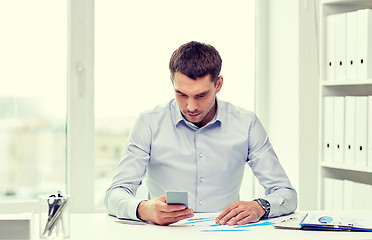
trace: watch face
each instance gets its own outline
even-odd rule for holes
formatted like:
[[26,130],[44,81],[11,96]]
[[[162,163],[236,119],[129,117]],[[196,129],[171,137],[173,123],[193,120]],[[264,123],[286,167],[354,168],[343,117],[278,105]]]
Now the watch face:
[[259,199],[262,204],[265,208],[267,211],[270,207],[270,204],[267,200],[263,199]]

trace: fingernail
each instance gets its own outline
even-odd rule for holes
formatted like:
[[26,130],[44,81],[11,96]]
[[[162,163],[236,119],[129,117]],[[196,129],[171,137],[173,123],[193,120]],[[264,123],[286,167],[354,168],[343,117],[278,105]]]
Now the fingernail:
[[220,220],[219,222],[222,226],[223,225],[225,224],[224,220]]

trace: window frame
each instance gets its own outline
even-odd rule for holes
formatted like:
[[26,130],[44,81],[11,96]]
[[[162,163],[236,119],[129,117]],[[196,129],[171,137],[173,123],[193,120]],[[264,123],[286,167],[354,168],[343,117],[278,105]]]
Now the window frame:
[[[74,213],[95,212],[94,199],[94,0],[67,0],[67,6],[66,13],[68,16],[67,35],[68,39],[67,48],[67,91],[66,144],[67,148],[66,161],[66,191],[71,197],[70,211]],[[0,213],[38,212],[38,199],[30,200],[1,199],[0,202]]]

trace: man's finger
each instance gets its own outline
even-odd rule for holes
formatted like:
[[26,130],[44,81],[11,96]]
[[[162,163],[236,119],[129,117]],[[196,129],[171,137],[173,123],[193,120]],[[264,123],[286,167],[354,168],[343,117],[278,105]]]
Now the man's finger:
[[228,220],[228,225],[232,226],[236,224],[241,221],[245,222],[244,221],[244,219],[248,217],[249,215],[250,217],[250,213],[247,211],[242,211],[233,218],[229,221]]
[[178,211],[184,210],[186,209],[185,205],[179,204],[176,205],[164,204],[161,210],[161,211],[165,212],[169,212]]
[[219,222],[219,224],[223,225],[230,221],[230,220],[238,215],[241,211],[238,207],[237,207],[233,209],[229,212],[223,217],[221,219]]
[[244,225],[250,223],[256,222],[260,219],[256,219],[258,218],[254,215],[249,215],[239,221],[235,223],[237,224],[235,225]]
[[233,209],[237,207],[235,203],[231,205],[224,210],[218,215],[220,216],[217,216],[216,220],[216,224],[220,224],[221,219],[222,219]]

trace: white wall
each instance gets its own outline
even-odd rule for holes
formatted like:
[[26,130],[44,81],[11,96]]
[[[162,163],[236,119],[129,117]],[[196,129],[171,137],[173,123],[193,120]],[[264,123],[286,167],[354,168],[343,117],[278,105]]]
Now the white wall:
[[[303,12],[309,11],[308,0],[287,0],[283,1],[269,0],[263,0],[258,3],[257,9],[258,19],[257,31],[260,31],[255,42],[259,43],[256,55],[258,56],[256,69],[257,93],[257,113],[263,122],[275,150],[293,185],[299,193],[300,209],[310,209],[316,207],[316,167],[317,159],[315,158],[309,161],[308,152],[316,152],[317,144],[313,144],[315,148],[302,148],[317,139],[316,135],[309,138],[308,133],[317,133],[317,128],[309,129],[309,122],[313,121],[317,124],[317,107],[312,103],[312,99],[317,100],[317,77],[309,74],[317,66],[316,59],[306,58],[306,52],[314,50],[314,46],[307,44],[315,42],[308,36],[304,38],[304,33],[316,36],[310,31],[303,31],[314,22],[304,21],[311,18],[307,16],[303,16]],[[306,193],[311,193],[310,197],[302,198],[306,186]],[[314,179],[309,181],[309,176],[315,175]],[[314,187],[308,185],[314,180]],[[305,167],[312,171],[304,171]],[[307,95],[303,94],[310,89]],[[303,109],[310,109],[304,112]]]

